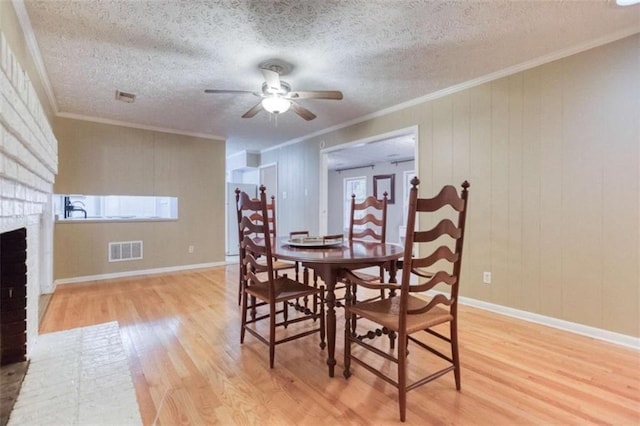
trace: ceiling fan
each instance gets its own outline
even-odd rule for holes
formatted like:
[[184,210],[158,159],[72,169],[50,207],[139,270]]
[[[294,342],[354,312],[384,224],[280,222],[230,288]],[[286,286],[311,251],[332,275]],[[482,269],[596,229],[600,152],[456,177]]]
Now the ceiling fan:
[[280,114],[286,112],[291,108],[294,112],[307,121],[315,119],[316,115],[295,101],[302,99],[320,99],[339,100],[343,99],[343,94],[339,91],[292,91],[290,84],[280,79],[280,76],[289,72],[293,67],[282,60],[271,60],[259,65],[265,80],[260,92],[241,90],[230,90],[206,89],[204,93],[239,94],[251,94],[262,99],[258,103],[241,116],[244,118],[250,118],[254,116],[263,109],[272,114]]

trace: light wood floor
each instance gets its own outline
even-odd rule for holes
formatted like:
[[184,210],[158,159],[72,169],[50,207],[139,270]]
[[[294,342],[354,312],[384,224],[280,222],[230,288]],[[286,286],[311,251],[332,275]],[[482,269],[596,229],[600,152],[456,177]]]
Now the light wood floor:
[[[336,377],[329,379],[325,362],[326,352],[319,349],[317,335],[277,346],[275,369],[268,369],[268,348],[248,334],[243,345],[239,343],[239,309],[236,304],[237,286],[237,265],[204,270],[59,286],[52,298],[41,327],[41,334],[111,321],[118,320],[134,380],[143,423],[173,424],[334,424],[375,425],[399,423],[396,390],[357,365],[352,365],[352,377],[347,381],[342,376],[342,336],[340,332],[336,346]],[[456,392],[452,373],[408,393],[407,424],[449,424],[480,425],[549,424],[576,425],[595,424],[640,425],[640,352],[561,331],[462,306],[460,310],[460,332],[462,371],[462,392]],[[432,357],[415,348],[409,355],[411,369],[423,372],[432,365]],[[338,308],[338,328],[343,331],[342,315]],[[381,361],[380,369],[392,369]]]

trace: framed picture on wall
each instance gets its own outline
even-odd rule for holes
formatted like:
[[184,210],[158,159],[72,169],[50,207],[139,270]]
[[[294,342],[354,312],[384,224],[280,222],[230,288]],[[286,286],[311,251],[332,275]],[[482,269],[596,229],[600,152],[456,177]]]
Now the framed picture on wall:
[[388,174],[384,175],[373,175],[373,187],[374,195],[376,199],[381,200],[385,191],[388,195],[388,204],[394,204],[395,200],[395,174]]

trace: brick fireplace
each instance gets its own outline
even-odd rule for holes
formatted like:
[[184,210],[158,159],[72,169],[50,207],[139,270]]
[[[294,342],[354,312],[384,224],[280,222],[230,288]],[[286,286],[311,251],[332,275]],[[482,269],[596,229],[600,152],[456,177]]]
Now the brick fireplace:
[[2,362],[23,359],[38,335],[38,304],[40,295],[53,292],[53,230],[52,189],[57,169],[57,141],[30,78],[14,53],[4,33],[0,32],[0,271],[1,307],[0,322],[2,326]]
[[0,366],[26,360],[26,304],[27,298],[26,291],[27,287],[26,260],[27,255],[26,234],[26,227],[0,234],[0,307],[0,325],[1,329],[0,342]]

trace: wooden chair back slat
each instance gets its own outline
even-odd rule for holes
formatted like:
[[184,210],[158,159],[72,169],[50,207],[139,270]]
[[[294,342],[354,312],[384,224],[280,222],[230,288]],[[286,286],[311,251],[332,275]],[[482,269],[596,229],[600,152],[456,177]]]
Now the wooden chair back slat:
[[[407,311],[407,301],[410,293],[424,292],[432,289],[439,284],[446,284],[450,289],[449,294],[433,298],[428,309],[440,304],[447,305],[455,316],[457,305],[457,300],[459,289],[459,276],[461,267],[469,184],[465,181],[462,185],[462,190],[459,196],[455,187],[449,185],[444,187],[434,198],[418,198],[417,186],[420,179],[414,178],[411,182],[413,186],[410,192],[404,262],[401,286],[401,322],[406,320],[402,315],[403,310],[408,316],[413,313]],[[421,214],[438,212],[448,206],[452,207],[456,218],[443,218],[435,227],[426,231],[416,230],[416,217]],[[447,235],[453,243],[449,245],[441,244],[434,249],[432,242]],[[410,284],[412,274],[428,278],[428,281],[418,284]],[[418,246],[421,257],[413,250]],[[424,313],[425,309],[420,309],[418,313]],[[454,246],[453,251],[450,246]]]
[[459,196],[455,187],[447,184],[447,186],[443,187],[439,194],[432,198],[428,199],[417,199],[416,212],[434,212],[448,205],[449,205],[458,212],[462,212],[465,208],[465,201]]
[[388,199],[388,193],[384,191],[383,199],[377,199],[373,196],[369,196],[359,203],[355,202],[355,194],[352,194],[352,198],[354,201],[353,207],[357,210],[364,210],[371,207],[378,209],[382,209],[382,204],[381,204],[384,199]]
[[440,236],[447,235],[455,239],[459,239],[461,235],[461,230],[449,219],[442,219],[435,227],[430,230],[426,231],[416,231],[414,235],[414,242],[418,243],[436,241]]
[[383,226],[383,222],[382,218],[377,218],[374,214],[370,213],[363,216],[365,217],[359,218],[354,218],[354,224],[357,225],[366,225],[367,223],[371,223],[377,226],[381,227]]
[[414,269],[419,268],[428,268],[430,267],[440,260],[445,260],[451,263],[455,263],[458,259],[458,255],[452,252],[451,248],[447,246],[440,246],[433,252],[428,256],[421,258],[417,258],[412,261],[412,266]]
[[[382,243],[386,242],[387,207],[388,203],[388,194],[385,192],[381,201],[372,196],[367,197],[364,201],[357,203],[355,194],[352,194],[351,201],[351,205],[349,231],[349,240],[371,238]],[[356,218],[356,211],[364,212],[362,218]],[[363,229],[359,229],[363,226],[367,227]]]
[[456,285],[458,281],[456,276],[451,275],[445,271],[437,271],[427,282],[419,284],[414,284],[410,286],[410,293],[420,293],[425,292],[432,289],[437,285],[443,283],[451,286]]
[[[275,294],[273,287],[274,279],[273,261],[271,247],[272,234],[270,230],[270,221],[262,219],[268,216],[265,188],[262,184],[259,189],[260,194],[258,199],[251,199],[248,194],[236,189],[236,203],[240,242],[241,276],[244,281],[245,285],[254,285],[268,282],[271,296]],[[257,274],[266,272],[266,278],[260,278]],[[262,262],[257,259],[264,259]]]
[[364,239],[369,236],[370,237],[371,237],[375,240],[381,241],[383,236],[379,234],[374,230],[370,228],[367,228],[363,230],[358,232],[352,232],[351,236],[352,236],[351,240],[356,239]]

